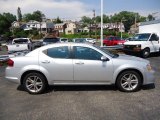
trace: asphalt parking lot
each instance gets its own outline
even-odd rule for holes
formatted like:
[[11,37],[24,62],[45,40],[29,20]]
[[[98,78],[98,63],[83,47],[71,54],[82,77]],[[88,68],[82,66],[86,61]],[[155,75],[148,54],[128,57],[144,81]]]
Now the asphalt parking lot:
[[160,55],[153,55],[148,59],[156,72],[156,81],[155,85],[144,86],[140,91],[132,93],[124,93],[119,91],[113,86],[55,86],[57,87],[51,86],[45,94],[37,95],[31,95],[24,91],[21,87],[16,84],[6,81],[4,77],[5,67],[0,66],[0,120],[118,120],[160,120]]

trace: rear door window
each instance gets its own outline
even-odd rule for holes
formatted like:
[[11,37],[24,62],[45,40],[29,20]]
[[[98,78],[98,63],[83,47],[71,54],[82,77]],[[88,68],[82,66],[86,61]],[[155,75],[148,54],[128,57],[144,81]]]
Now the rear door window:
[[68,47],[69,46],[62,46],[60,47],[56,47],[47,49],[46,53],[49,57],[54,58],[68,59],[70,58],[70,53]]

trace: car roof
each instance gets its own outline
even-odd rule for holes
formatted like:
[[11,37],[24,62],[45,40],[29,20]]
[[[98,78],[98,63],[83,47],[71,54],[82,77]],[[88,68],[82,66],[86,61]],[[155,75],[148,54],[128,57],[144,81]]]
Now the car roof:
[[77,45],[86,47],[89,46],[94,46],[92,44],[86,43],[77,43],[71,42],[68,42],[64,43],[56,43],[43,46],[32,51],[27,54],[26,56],[34,56],[34,54],[40,52],[38,51],[42,51],[49,48],[63,46],[76,46]]

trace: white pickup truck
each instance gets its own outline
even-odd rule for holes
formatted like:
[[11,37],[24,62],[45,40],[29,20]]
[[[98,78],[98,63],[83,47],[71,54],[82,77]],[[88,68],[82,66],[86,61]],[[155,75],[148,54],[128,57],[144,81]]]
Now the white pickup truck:
[[32,41],[28,38],[17,38],[13,39],[13,41],[11,43],[11,44],[6,45],[9,52],[12,52],[10,51],[15,52],[19,51],[32,50],[33,48]]
[[148,22],[142,23],[139,27],[139,33],[132,37],[129,41],[124,43],[124,51],[127,53],[140,53],[143,58],[149,57],[150,53],[160,52],[160,38],[159,40],[160,34],[160,21],[150,21],[152,22]]

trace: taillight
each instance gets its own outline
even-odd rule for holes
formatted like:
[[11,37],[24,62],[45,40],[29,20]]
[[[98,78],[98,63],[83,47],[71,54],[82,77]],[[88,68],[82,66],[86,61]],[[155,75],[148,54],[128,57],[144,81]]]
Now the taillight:
[[9,67],[13,67],[14,65],[14,61],[10,59],[7,61],[7,63]]

